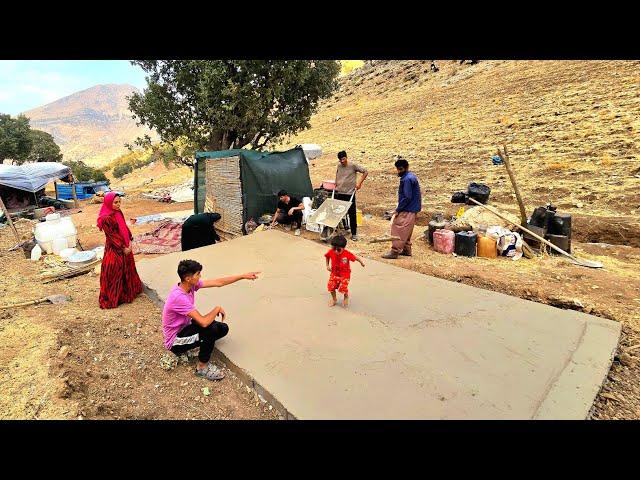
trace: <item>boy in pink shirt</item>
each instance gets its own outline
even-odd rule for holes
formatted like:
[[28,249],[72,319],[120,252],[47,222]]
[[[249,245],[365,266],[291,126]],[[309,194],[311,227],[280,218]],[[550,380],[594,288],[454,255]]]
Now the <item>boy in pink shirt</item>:
[[[224,378],[224,373],[214,365],[209,362],[216,340],[225,336],[228,332],[228,326],[224,322],[226,314],[222,306],[217,306],[209,313],[202,315],[195,307],[195,292],[201,288],[220,287],[245,279],[255,280],[259,272],[254,272],[208,280],[200,280],[202,265],[194,260],[182,260],[178,266],[179,283],[172,288],[165,302],[162,318],[164,341],[164,347],[178,355],[199,346],[198,363],[196,369],[196,375],[211,380],[219,380]],[[220,315],[220,321],[215,320]]]

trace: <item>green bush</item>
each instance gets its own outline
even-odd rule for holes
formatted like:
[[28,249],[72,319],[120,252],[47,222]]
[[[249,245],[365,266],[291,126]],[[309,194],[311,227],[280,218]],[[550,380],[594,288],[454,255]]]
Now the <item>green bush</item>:
[[75,178],[77,182],[98,181],[107,181],[107,177],[105,175],[103,171],[93,168],[85,164],[81,161],[68,161],[63,163],[70,167]]
[[129,163],[125,163],[117,166],[113,169],[113,173],[114,177],[120,179],[125,175],[132,172],[134,167]]

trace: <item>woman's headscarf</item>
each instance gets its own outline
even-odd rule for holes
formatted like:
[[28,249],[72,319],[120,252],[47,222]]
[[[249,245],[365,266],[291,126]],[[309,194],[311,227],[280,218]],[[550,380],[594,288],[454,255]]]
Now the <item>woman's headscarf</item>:
[[108,192],[104,197],[104,201],[100,210],[97,221],[97,225],[100,230],[102,230],[102,224],[105,218],[111,214],[115,214],[114,217],[116,219],[120,233],[124,240],[126,246],[128,247],[130,243],[130,230],[129,230],[122,212],[113,209],[113,203],[117,195],[117,192]]

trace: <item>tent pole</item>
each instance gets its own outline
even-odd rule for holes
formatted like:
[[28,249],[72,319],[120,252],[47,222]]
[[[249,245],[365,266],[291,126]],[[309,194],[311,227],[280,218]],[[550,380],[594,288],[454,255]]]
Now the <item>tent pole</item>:
[[4,213],[7,219],[7,222],[12,229],[15,235],[18,242],[22,241],[13,222],[9,213],[1,197],[0,198],[0,207]]
[[75,186],[75,178],[72,173],[72,180],[73,180],[71,185],[72,195],[74,202],[74,207],[77,209],[79,207],[78,202],[76,190]]

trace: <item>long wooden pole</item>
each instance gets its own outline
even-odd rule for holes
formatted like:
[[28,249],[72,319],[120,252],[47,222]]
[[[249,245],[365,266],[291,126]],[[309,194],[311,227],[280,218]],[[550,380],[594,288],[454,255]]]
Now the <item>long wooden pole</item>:
[[7,219],[7,222],[13,231],[18,242],[22,241],[21,240],[21,239],[14,224],[8,211],[1,197],[0,198],[0,206],[5,215]]
[[521,221],[523,226],[527,224],[527,218],[525,209],[523,201],[518,187],[515,178],[510,162],[509,156],[507,152],[506,144],[503,144],[504,156],[500,152],[498,147],[498,156],[502,159],[504,163],[512,185],[515,192],[517,201],[519,206],[521,217]]
[[72,193],[72,197],[74,201],[74,207],[77,209],[79,207],[76,190],[75,187],[76,186],[75,183],[76,182],[75,178],[72,173],[72,181],[73,179],[71,186]]

